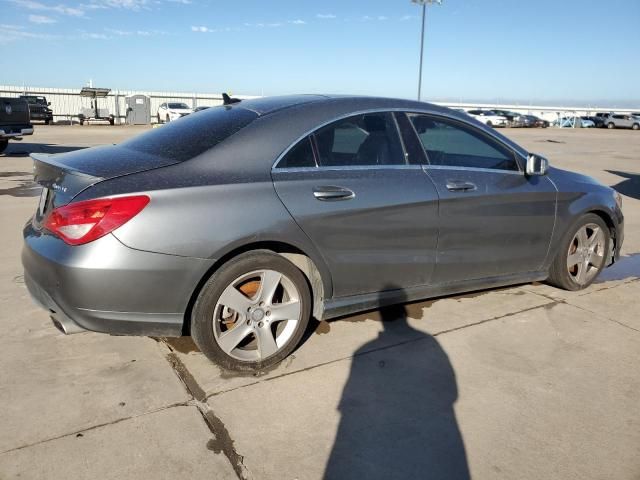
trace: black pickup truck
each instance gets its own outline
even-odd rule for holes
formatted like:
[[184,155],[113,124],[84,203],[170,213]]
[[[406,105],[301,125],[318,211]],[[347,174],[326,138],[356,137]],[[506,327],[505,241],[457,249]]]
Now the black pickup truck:
[[25,135],[32,135],[34,130],[30,120],[29,106],[26,100],[18,98],[10,98],[0,97],[0,153],[6,149],[9,139],[20,139]]
[[27,95],[21,95],[20,98],[25,100],[28,102],[31,121],[43,121],[47,125],[53,122],[53,111],[49,108],[50,104],[45,96]]

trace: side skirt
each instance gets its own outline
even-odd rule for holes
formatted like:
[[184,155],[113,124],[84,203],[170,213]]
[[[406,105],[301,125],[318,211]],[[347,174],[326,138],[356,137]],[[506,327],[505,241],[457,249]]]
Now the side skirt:
[[547,272],[529,272],[496,277],[492,277],[440,285],[422,286],[337,298],[325,300],[323,319],[330,319],[401,303],[407,303],[415,301],[461,293],[517,284],[521,284],[544,280],[549,277]]

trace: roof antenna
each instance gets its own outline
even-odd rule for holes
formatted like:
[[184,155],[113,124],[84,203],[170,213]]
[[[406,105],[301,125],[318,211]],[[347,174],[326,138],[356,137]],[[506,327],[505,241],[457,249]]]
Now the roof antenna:
[[241,99],[234,98],[230,97],[227,93],[222,93],[223,105],[230,105],[232,104],[241,102]]

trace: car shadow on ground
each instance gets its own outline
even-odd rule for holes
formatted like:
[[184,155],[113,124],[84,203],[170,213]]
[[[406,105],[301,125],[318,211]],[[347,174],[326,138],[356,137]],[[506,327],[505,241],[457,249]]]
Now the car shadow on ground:
[[611,170],[604,170],[607,172],[616,175],[625,179],[616,184],[611,186],[613,188],[618,192],[626,196],[636,199],[640,199],[640,174]]
[[593,283],[604,283],[610,281],[624,280],[629,279],[640,278],[640,253],[634,253],[632,254],[622,256],[611,266],[602,270],[600,274]]
[[45,153],[49,154],[64,153],[81,149],[88,148],[84,146],[71,146],[54,144],[38,143],[14,142],[10,142],[7,148],[1,156],[26,157],[33,153]]
[[[341,417],[333,448],[326,467],[324,478],[330,480],[344,478],[386,479],[393,478],[470,479],[465,449],[453,407],[458,395],[455,374],[447,355],[433,336],[413,329],[407,322],[408,312],[403,304],[380,309],[383,329],[377,338],[359,348],[354,355],[349,376],[338,407]],[[399,338],[411,338],[401,349],[388,348]],[[390,284],[385,290],[398,289]]]

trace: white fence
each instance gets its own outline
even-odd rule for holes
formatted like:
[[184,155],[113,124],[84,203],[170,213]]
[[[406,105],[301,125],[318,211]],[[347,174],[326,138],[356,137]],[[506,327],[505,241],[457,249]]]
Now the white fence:
[[[185,102],[193,108],[200,106],[216,106],[222,104],[222,98],[220,93],[155,92],[146,91],[114,90],[105,98],[98,100],[98,107],[108,109],[111,114],[115,115],[117,123],[123,123],[126,115],[126,97],[139,94],[150,97],[151,121],[155,122],[158,108],[161,103],[168,102]],[[70,122],[77,118],[82,109],[90,106],[90,98],[79,97],[80,89],[74,89],[4,86],[0,85],[0,96],[11,97],[28,94],[46,96],[54,113],[54,122]],[[597,108],[589,107],[501,105],[496,104],[432,102],[439,105],[467,110],[474,109],[489,109],[493,108],[513,111],[525,114],[535,115],[551,122],[562,116],[575,116],[592,115],[597,112],[607,112],[630,113],[639,109],[625,109],[601,107]],[[254,98],[250,96],[236,96],[240,98]]]
[[[221,93],[156,92],[121,90],[112,90],[106,98],[98,100],[98,106],[109,110],[111,114],[115,115],[117,123],[123,123],[126,116],[126,97],[134,95],[145,95],[150,97],[151,122],[154,122],[157,111],[161,103],[168,102],[183,102],[194,108],[198,106],[215,106],[223,104]],[[0,86],[0,97],[16,97],[22,95],[30,95],[45,96],[51,104],[55,122],[66,122],[75,121],[82,108],[89,108],[91,99],[80,96],[80,89],[47,88],[33,87]],[[238,98],[252,98],[245,96],[238,96]]]

